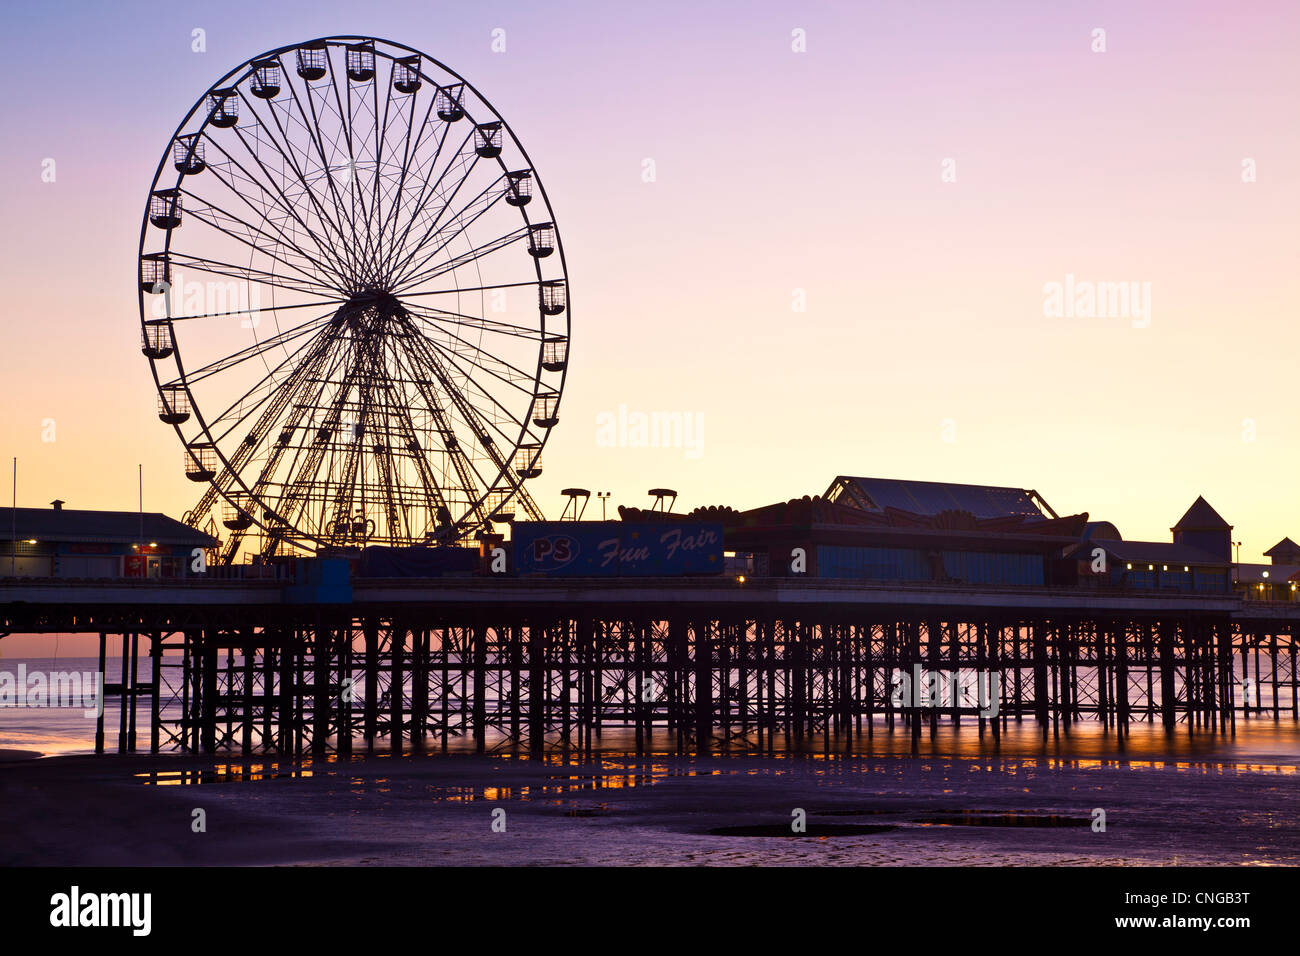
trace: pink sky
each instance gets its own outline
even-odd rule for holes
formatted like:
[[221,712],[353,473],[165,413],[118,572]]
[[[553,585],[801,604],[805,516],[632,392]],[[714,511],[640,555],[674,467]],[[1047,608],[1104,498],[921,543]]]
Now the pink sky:
[[[649,486],[678,488],[680,508],[723,503],[744,508],[823,491],[837,473],[1032,486],[1061,513],[1087,511],[1133,538],[1160,539],[1199,493],[1235,525],[1245,561],[1300,528],[1295,381],[1300,136],[1294,114],[1300,82],[1300,10],[1285,2],[1239,8],[1216,3],[903,3],[488,4],[460,10],[421,3],[386,4],[364,18],[354,3],[230,4],[196,13],[167,4],[66,4],[0,14],[16,44],[7,49],[3,176],[6,298],[0,364],[6,399],[0,434],[5,505],[11,457],[20,458],[19,505],[40,507],[57,496],[80,508],[134,509],[137,462],[145,464],[145,508],[179,516],[195,499],[174,433],[155,419],[153,384],[139,350],[134,278],[140,215],[156,161],[177,122],[213,81],[245,59],[279,44],[353,30],[422,48],[463,74],[493,101],[531,153],[555,207],[570,266],[574,345],[560,419],[531,492],[550,517],[560,514],[562,486],[614,491],[613,504],[645,505]],[[1044,284],[1076,280],[1151,283],[1151,319],[1045,317]],[[597,416],[619,410],[683,412],[702,424],[700,449],[603,448],[597,440]],[[207,29],[207,53],[190,52],[192,28]],[[507,52],[491,52],[491,30],[506,30]],[[44,158],[56,159],[57,181],[40,181]],[[1106,30],[1106,53],[1091,52],[1093,29]],[[792,30],[806,30],[807,52],[791,50]],[[1242,182],[1242,160],[1254,159],[1258,181]],[[940,180],[946,158],[955,160],[956,182]],[[642,181],[643,160],[655,161],[655,182]],[[41,441],[45,419],[54,419],[55,441]],[[796,288],[806,296],[806,312],[792,311]]]

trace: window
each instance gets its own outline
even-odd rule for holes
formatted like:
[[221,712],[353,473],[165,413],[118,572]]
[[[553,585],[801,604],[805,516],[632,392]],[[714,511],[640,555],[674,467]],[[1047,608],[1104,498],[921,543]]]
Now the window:
[[1040,555],[980,552],[944,551],[943,556],[944,570],[949,577],[965,583],[1007,586],[1040,586],[1044,584],[1043,560]]
[[1194,569],[1192,573],[1193,579],[1193,589],[1198,592],[1215,593],[1226,593],[1229,588],[1227,570],[1203,569]]
[[933,578],[924,552],[914,549],[820,545],[817,550],[818,569],[819,577],[882,580],[927,581]]

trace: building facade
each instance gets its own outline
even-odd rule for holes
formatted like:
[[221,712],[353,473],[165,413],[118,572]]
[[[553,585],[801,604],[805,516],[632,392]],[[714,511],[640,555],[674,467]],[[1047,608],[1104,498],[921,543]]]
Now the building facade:
[[62,501],[53,501],[51,509],[23,508],[0,508],[0,576],[104,579],[109,578],[165,579],[192,575],[198,554],[217,546],[218,540],[160,513],[98,511],[65,509]]

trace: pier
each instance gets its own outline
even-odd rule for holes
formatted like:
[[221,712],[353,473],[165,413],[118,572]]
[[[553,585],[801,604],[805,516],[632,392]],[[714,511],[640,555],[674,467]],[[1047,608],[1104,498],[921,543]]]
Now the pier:
[[[634,733],[638,749],[667,736],[683,752],[787,746],[840,749],[879,732],[910,732],[914,747],[943,722],[966,725],[996,741],[1009,722],[1036,721],[1044,735],[1065,733],[1077,721],[1095,721],[1123,736],[1133,722],[1159,723],[1169,732],[1230,734],[1238,720],[1300,718],[1296,660],[1298,603],[1246,601],[1237,595],[1167,594],[1061,588],[994,588],[781,578],[543,579],[473,578],[353,580],[348,601],[304,601],[294,587],[276,580],[0,581],[0,629],[7,633],[97,633],[102,666],[110,637],[121,638],[122,681],[106,690],[118,700],[99,720],[95,749],[105,750],[105,721],[117,720],[120,752],[348,754],[377,749],[596,750],[603,731],[618,727]],[[971,672],[997,675],[994,713],[949,696],[930,706],[897,694],[897,674]],[[149,657],[153,680],[140,680],[142,657]]]

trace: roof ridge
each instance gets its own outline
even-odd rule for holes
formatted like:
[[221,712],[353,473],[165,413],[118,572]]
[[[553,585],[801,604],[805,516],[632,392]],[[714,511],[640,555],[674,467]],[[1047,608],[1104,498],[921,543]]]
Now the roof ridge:
[[1275,552],[1282,553],[1294,551],[1300,551],[1300,546],[1288,536],[1286,536],[1271,548],[1262,553],[1266,556],[1271,556]]
[[1231,530],[1232,526],[1208,503],[1204,497],[1199,494],[1197,498],[1175,525],[1170,530],[1175,532],[1189,530],[1193,531],[1206,530]]

